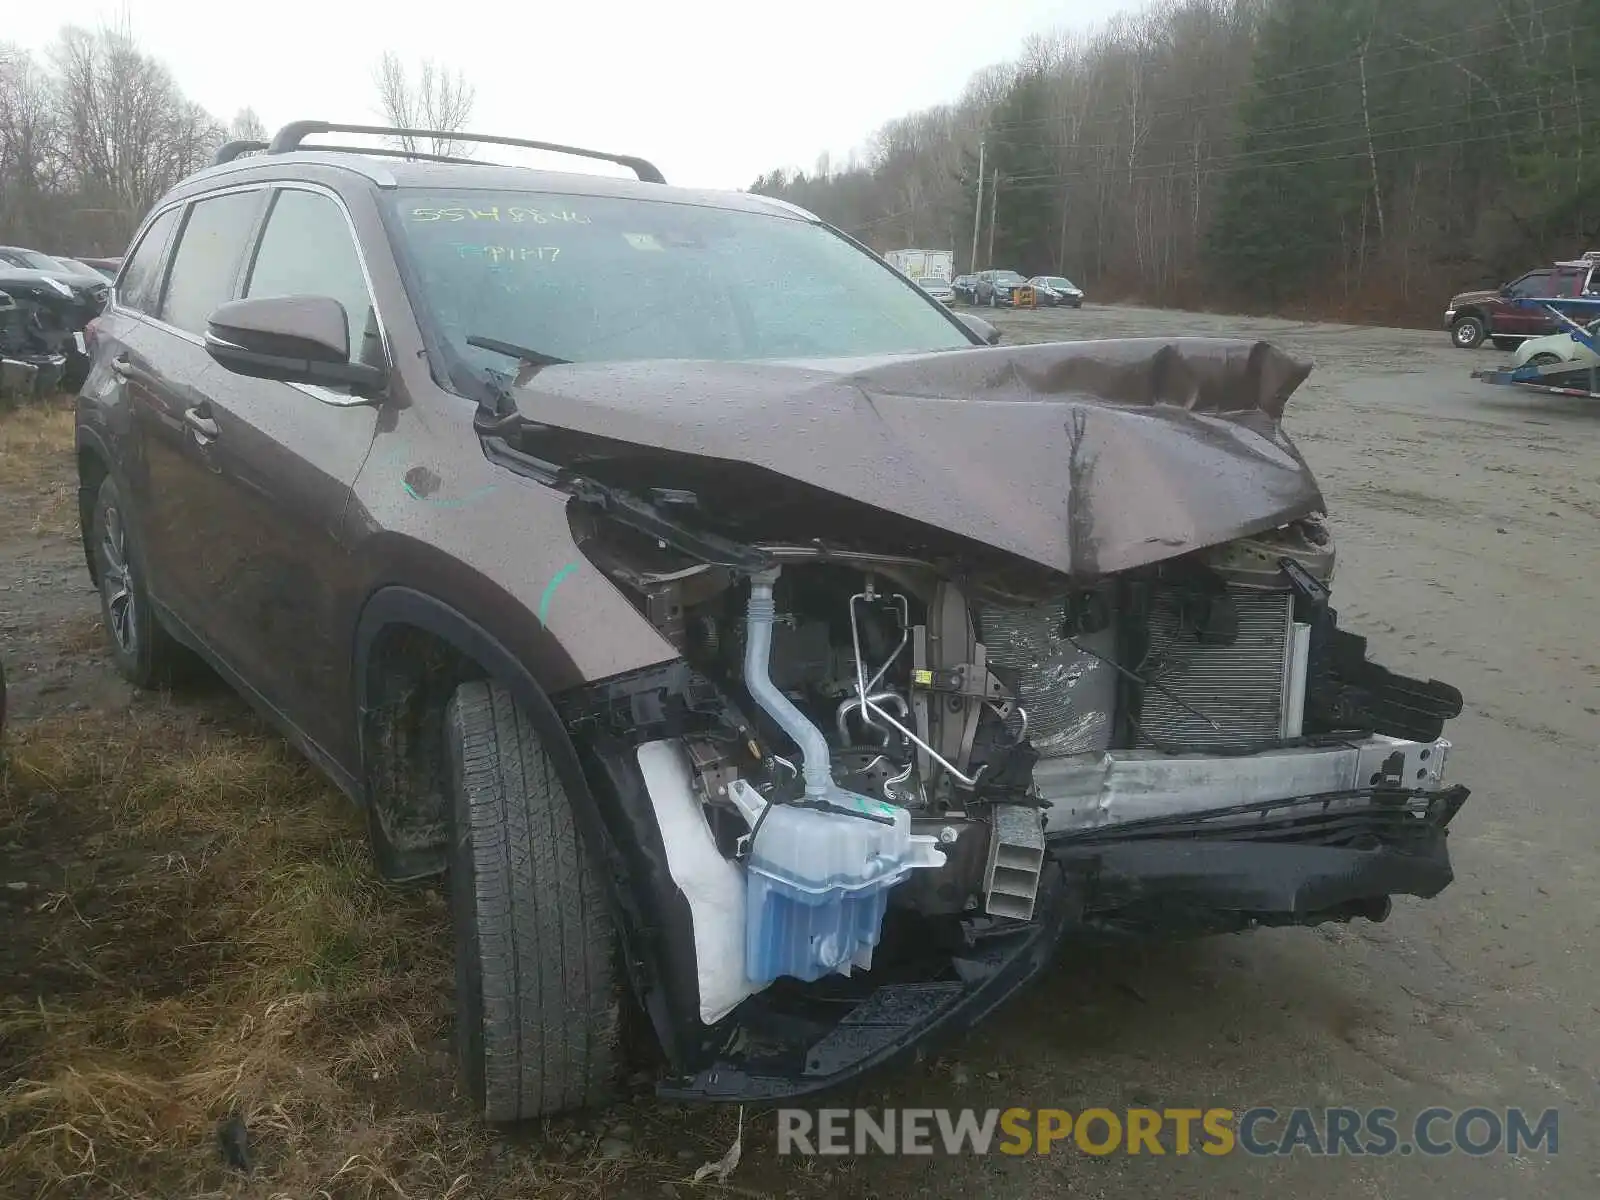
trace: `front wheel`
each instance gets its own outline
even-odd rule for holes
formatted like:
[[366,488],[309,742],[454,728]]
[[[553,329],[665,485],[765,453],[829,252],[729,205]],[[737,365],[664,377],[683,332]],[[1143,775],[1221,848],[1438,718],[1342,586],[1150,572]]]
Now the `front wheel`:
[[1456,347],[1464,349],[1475,349],[1483,342],[1486,332],[1483,320],[1476,316],[1469,315],[1458,318],[1452,325],[1452,341]]
[[1528,365],[1539,367],[1553,366],[1563,361],[1558,355],[1548,352],[1540,352],[1533,355],[1528,361]]
[[490,1122],[513,1122],[601,1104],[609,1097],[619,1049],[621,1008],[614,933],[600,878],[581,844],[569,798],[531,723],[501,684],[469,681],[457,690],[446,710],[446,746],[452,802],[452,842],[449,889],[456,941],[457,1039],[464,1074],[479,1112]]

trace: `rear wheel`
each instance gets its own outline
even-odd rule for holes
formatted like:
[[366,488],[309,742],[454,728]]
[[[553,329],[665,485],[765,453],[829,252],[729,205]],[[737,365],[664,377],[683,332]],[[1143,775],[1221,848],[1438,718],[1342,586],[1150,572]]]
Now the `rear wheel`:
[[90,527],[90,549],[94,557],[104,625],[116,669],[135,686],[149,688],[172,682],[193,661],[154,616],[142,574],[144,561],[127,518],[125,503],[113,478],[108,474],[99,486]]
[[613,929],[599,877],[581,845],[568,797],[530,722],[501,684],[471,681],[459,687],[445,714],[453,811],[450,892],[456,943],[458,1048],[467,1082],[480,1113],[490,1122],[511,1122],[604,1103],[609,1095],[619,1051],[621,1013]]
[[1530,357],[1528,365],[1540,367],[1553,366],[1563,361],[1558,355],[1548,352],[1539,352]]
[[1466,315],[1456,319],[1451,328],[1453,344],[1459,348],[1474,349],[1481,345],[1486,335],[1486,329],[1482,319],[1474,315]]

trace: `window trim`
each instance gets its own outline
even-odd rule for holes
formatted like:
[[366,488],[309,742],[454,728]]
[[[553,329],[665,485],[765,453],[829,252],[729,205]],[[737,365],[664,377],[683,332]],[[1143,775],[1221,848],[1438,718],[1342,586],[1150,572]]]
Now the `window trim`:
[[[343,198],[333,189],[321,184],[297,180],[282,180],[269,183],[272,193],[259,221],[237,285],[242,296],[253,273],[265,235],[280,192],[287,190],[305,191],[324,196],[332,201],[343,217],[361,271],[369,302],[372,306],[385,366],[392,370],[394,358],[383,312],[377,301],[377,292],[364,249],[353,218]],[[350,403],[350,398],[342,393],[329,391],[317,385],[294,385],[303,388],[318,388],[317,397],[322,399],[321,391],[337,398],[336,403]]]
[[[150,318],[150,314],[124,303],[121,296],[121,288],[130,264],[141,249],[155,224],[168,213],[180,208],[184,201],[175,201],[153,210],[138,230],[111,285],[108,307],[120,312],[139,317]],[[173,230],[169,230],[166,240],[161,249],[157,267],[158,275],[163,281],[170,262]],[[181,228],[182,218],[181,213],[174,229]]]
[[[153,212],[139,233],[141,239],[155,220],[171,208],[184,208],[178,225],[165,250],[156,300],[156,314],[122,305],[118,293],[122,272],[112,290],[112,304],[117,311],[152,324],[165,331],[199,346],[204,346],[203,337],[168,322],[161,313],[176,256],[175,250],[179,246],[194,206],[201,202],[233,193],[266,190],[269,184],[260,181],[219,188],[175,200]],[[261,231],[261,215],[257,214],[246,243],[253,246]],[[241,284],[241,277],[236,271],[230,299],[236,298]],[[131,256],[124,259],[124,271]]]
[[[165,318],[164,307],[177,254],[181,250],[188,223],[196,207],[201,203],[233,194],[267,191],[267,184],[260,182],[212,190],[189,198],[185,202],[186,208],[175,236],[172,251],[168,256],[157,301],[158,314],[155,318],[162,327],[180,334],[196,344],[203,346],[205,336],[177,326]],[[236,268],[229,290],[228,300],[238,299],[242,285],[244,262],[250,257],[249,250],[259,238],[266,206],[260,206],[246,235],[245,242],[246,254]]]
[[[164,301],[175,253],[193,206],[202,201],[237,192],[256,191],[272,192],[255,219],[240,266],[233,283],[231,299],[239,297],[254,267],[266,227],[280,190],[297,189],[326,195],[339,208],[354,246],[376,320],[385,365],[393,372],[395,360],[383,312],[376,299],[376,290],[365,250],[346,202],[337,191],[325,185],[299,180],[255,180],[212,189],[195,195],[176,199],[151,211],[132,243],[136,251],[152,225],[166,212],[183,208],[178,224],[164,249],[156,303],[158,310]],[[140,320],[203,348],[205,339],[166,321],[159,315],[126,306],[120,300],[118,289],[122,276],[134,252],[130,250],[112,287],[110,306],[122,314]],[[330,407],[356,407],[370,404],[370,400],[312,384],[294,383],[287,385]]]

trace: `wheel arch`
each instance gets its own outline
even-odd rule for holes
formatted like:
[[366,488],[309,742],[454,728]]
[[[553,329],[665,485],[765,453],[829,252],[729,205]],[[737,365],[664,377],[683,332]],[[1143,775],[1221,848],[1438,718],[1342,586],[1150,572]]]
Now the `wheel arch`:
[[[637,804],[631,809],[601,803],[579,750],[556,705],[557,692],[508,646],[506,640],[447,601],[408,586],[387,585],[374,592],[365,605],[356,628],[354,659],[361,778],[370,837],[379,869],[388,879],[415,879],[448,869],[449,797],[443,750],[444,709],[461,681],[480,677],[502,683],[529,719],[571,804],[581,844],[601,878],[621,942],[626,974],[670,1060],[680,1058],[694,1003],[694,942],[687,904],[669,883],[659,834]],[[660,868],[640,870],[641,861]],[[420,696],[408,690],[421,684]]]
[[80,540],[90,578],[95,586],[99,586],[98,570],[90,545],[89,533],[98,492],[102,481],[113,472],[113,455],[98,431],[79,422],[76,435],[76,448],[78,479],[78,512]]
[[[391,879],[410,879],[444,870],[447,803],[439,778],[419,775],[419,764],[440,759],[429,742],[442,727],[443,710],[458,684],[476,677],[503,683],[530,719],[573,800],[588,796],[587,785],[573,744],[555,708],[548,685],[494,632],[446,601],[412,587],[393,585],[380,588],[367,599],[356,626],[353,669],[360,764],[374,850],[381,872]],[[592,811],[592,804],[574,805]]]

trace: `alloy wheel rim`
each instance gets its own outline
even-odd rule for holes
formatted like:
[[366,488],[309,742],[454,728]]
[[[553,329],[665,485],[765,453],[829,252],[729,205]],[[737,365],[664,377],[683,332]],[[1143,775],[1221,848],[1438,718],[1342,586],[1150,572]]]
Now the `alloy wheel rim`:
[[118,648],[126,654],[133,654],[137,648],[137,602],[133,586],[132,570],[128,560],[125,529],[118,508],[110,507],[106,510],[101,544],[102,566],[102,589],[105,599],[109,630]]

